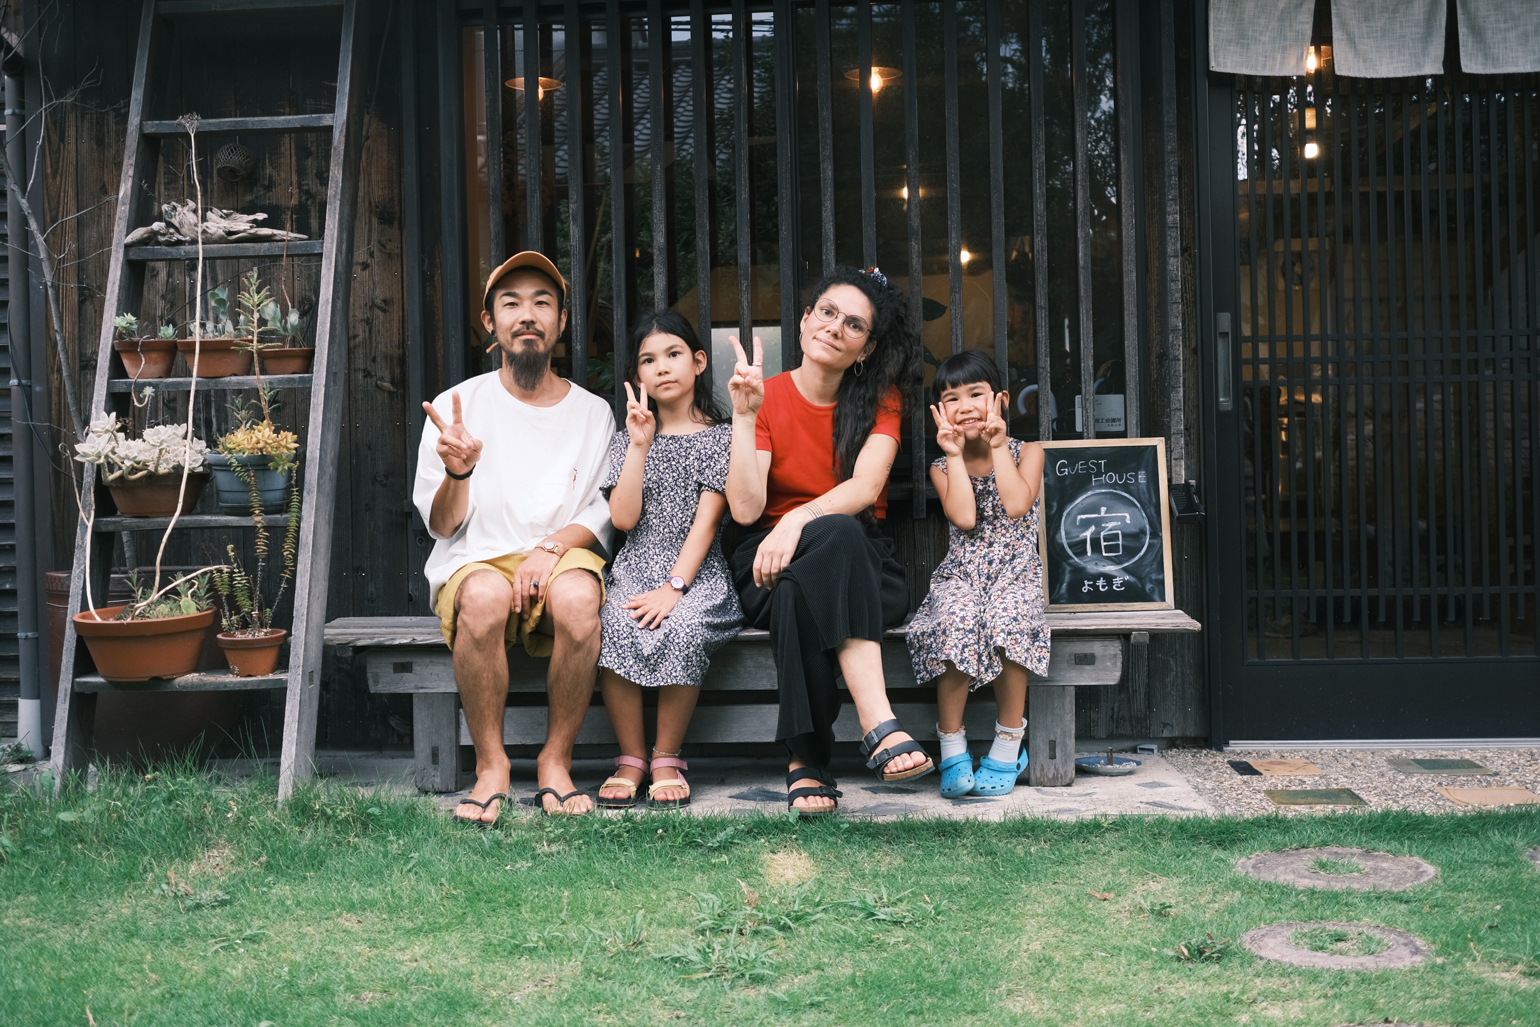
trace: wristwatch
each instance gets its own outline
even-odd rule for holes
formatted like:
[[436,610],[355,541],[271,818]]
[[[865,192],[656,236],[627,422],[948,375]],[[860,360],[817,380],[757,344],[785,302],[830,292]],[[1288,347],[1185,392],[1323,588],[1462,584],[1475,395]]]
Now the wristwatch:
[[555,556],[559,557],[564,553],[565,549],[560,543],[548,539],[537,544],[537,548]]
[[666,583],[682,595],[688,591],[688,586],[682,576],[676,575],[667,578]]

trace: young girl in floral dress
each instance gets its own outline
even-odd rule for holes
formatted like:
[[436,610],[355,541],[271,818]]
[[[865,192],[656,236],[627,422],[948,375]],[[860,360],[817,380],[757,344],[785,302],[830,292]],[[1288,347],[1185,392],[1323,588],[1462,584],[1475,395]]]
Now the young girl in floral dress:
[[[908,642],[917,682],[936,680],[943,797],[1008,794],[1028,764],[1023,741],[1028,674],[1047,675],[1050,643],[1038,539],[1044,454],[1040,445],[1009,438],[1004,413],[1009,394],[1001,391],[995,361],[980,351],[963,351],[943,360],[934,377],[936,437],[944,456],[933,462],[929,473],[950,523],[948,553],[933,574],[930,589],[909,627]],[[975,772],[962,719],[969,691],[992,683],[998,711],[993,744]]]
[[[711,654],[737,634],[743,615],[720,545],[731,429],[714,401],[706,351],[686,318],[668,309],[644,316],[632,338],[626,424],[612,439],[608,474],[601,487],[609,499],[612,524],[628,534],[607,575],[605,603],[601,610],[600,688],[622,751],[615,774],[601,785],[598,805],[613,808],[634,805],[641,783],[649,776],[648,805],[673,808],[690,804],[690,788],[683,776],[682,744]],[[656,738],[650,761],[646,757],[641,688],[658,690]]]

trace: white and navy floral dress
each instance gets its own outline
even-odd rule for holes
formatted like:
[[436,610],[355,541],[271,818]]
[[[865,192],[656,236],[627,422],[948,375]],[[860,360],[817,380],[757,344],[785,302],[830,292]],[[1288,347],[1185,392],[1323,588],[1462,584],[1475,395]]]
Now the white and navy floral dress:
[[[606,577],[606,599],[601,611],[601,651],[598,664],[641,686],[699,685],[709,665],[710,654],[737,635],[743,616],[721,547],[721,527],[691,585],[661,625],[654,630],[638,626],[623,603],[666,582],[693,525],[702,491],[725,493],[732,426],[721,424],[687,435],[656,434],[646,458],[641,516],[612,562]],[[624,429],[613,436],[609,452],[609,470],[600,488],[607,498],[619,481],[630,439]]]
[[[1047,675],[1051,636],[1046,620],[1044,587],[1038,540],[1041,494],[1025,517],[1011,518],[1006,514],[992,469],[988,475],[971,477],[977,513],[975,527],[967,532],[949,524],[949,551],[932,576],[930,589],[908,628],[907,638],[916,679],[924,683],[944,673],[946,660],[971,677],[970,689],[991,682],[1003,670],[999,652],[1037,676]],[[1009,443],[1012,460],[1019,463],[1023,442],[1012,439]],[[947,473],[944,457],[933,463]]]

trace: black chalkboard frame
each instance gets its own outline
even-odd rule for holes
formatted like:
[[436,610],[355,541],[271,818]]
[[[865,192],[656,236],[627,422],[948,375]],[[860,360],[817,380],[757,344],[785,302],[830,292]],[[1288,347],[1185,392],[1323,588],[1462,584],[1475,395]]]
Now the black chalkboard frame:
[[[1041,444],[1045,452],[1043,485],[1044,495],[1043,510],[1047,510],[1046,491],[1050,486],[1054,452],[1060,450],[1077,450],[1135,446],[1153,449],[1156,455],[1160,500],[1160,527],[1164,569],[1163,582],[1163,598],[1162,602],[1128,603],[1045,604],[1047,611],[1056,613],[1161,610],[1174,610],[1172,553],[1167,461],[1165,439],[1159,437],[1049,441]],[[1053,580],[1047,545],[1048,525],[1042,522],[1039,527],[1038,537],[1045,598],[1053,595]]]

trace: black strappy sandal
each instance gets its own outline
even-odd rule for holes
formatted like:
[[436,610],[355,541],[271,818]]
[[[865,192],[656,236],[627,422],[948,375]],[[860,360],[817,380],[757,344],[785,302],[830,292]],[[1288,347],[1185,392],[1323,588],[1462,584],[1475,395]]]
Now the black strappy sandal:
[[[881,723],[866,734],[860,746],[862,755],[869,757],[866,766],[886,782],[912,779],[929,773],[935,769],[935,764],[919,743],[912,739],[876,751],[878,744],[895,732],[903,730],[901,723],[895,718]],[[923,764],[905,771],[889,774],[883,769],[895,756],[916,751],[927,757]]]
[[[582,789],[575,789],[565,795],[560,794],[553,788],[541,788],[534,794],[534,803],[543,815],[550,816],[557,815],[576,816],[585,815],[581,813],[572,813],[565,810],[564,805],[567,800],[575,796],[584,794]],[[550,794],[558,799],[558,808],[554,811],[546,810],[541,799],[542,794]]]
[[[826,772],[809,767],[805,767],[788,771],[786,778],[788,791],[788,807],[805,819],[829,816],[837,812],[838,806],[825,810],[798,809],[793,804],[797,799],[807,797],[827,797],[837,800],[842,797],[842,792],[834,787],[836,783]],[[793,788],[794,783],[801,780],[812,780],[819,783],[817,787],[809,787]]]
[[[505,793],[497,793],[484,800],[476,800],[468,796],[455,804],[469,804],[477,806],[484,812],[491,803],[498,801],[505,805],[512,801],[510,796]],[[486,821],[476,817],[466,817],[456,814],[452,814],[452,818],[457,821],[474,825],[485,829],[492,826],[498,821]],[[500,820],[501,808],[498,815]]]

